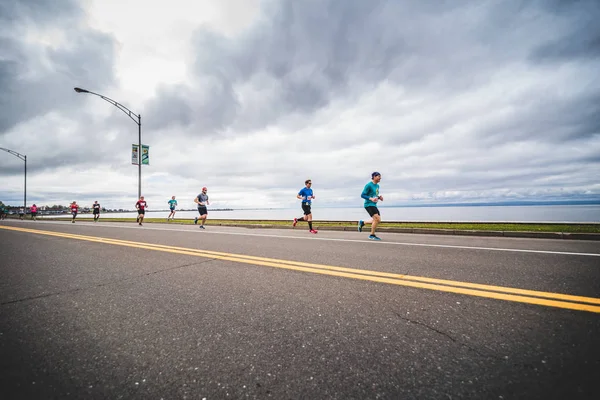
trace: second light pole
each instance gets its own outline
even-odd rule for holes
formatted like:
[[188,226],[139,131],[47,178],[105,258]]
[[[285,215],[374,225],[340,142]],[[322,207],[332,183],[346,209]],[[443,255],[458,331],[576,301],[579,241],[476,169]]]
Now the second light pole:
[[141,196],[142,167],[142,158],[141,119],[141,114],[136,114],[121,104],[107,97],[97,93],[84,89],[75,86],[74,90],[78,93],[87,93],[95,95],[110,103],[118,108],[122,111],[134,121],[138,126],[138,200]]

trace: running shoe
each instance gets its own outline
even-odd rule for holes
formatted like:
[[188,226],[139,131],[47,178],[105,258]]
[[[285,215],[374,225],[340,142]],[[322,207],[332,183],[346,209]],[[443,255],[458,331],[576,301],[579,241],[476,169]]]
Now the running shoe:
[[293,223],[293,227],[295,227],[297,225],[298,219],[296,218],[294,218]]
[[198,220],[198,218],[197,216],[194,220],[194,224],[197,224]]
[[371,240],[380,241],[381,239],[375,235],[370,235],[369,238]]
[[202,225],[198,228],[203,229],[204,229],[206,228]]
[[142,224],[143,223],[139,222],[139,226],[142,226]]
[[309,231],[309,232],[313,234],[317,234],[319,232],[313,229]]
[[365,225],[363,220],[360,220],[358,223],[358,232],[362,232],[362,229],[364,225]]

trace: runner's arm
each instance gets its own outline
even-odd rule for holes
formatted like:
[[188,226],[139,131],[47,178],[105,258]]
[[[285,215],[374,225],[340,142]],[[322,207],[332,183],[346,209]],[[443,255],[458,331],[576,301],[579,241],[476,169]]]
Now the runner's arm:
[[378,198],[376,197],[372,197],[374,198],[369,197],[368,192],[367,194],[367,190],[366,186],[361,195],[361,198],[375,202]]

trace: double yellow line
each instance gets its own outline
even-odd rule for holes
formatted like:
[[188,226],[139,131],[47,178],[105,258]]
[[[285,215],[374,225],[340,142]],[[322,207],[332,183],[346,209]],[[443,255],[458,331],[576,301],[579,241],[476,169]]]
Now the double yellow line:
[[2,229],[65,238],[165,252],[177,254],[209,258],[248,264],[306,272],[411,287],[516,302],[567,309],[600,313],[600,298],[595,298],[498,286],[398,274],[359,269],[283,260],[220,252],[137,242],[107,238],[7,226],[0,226]]

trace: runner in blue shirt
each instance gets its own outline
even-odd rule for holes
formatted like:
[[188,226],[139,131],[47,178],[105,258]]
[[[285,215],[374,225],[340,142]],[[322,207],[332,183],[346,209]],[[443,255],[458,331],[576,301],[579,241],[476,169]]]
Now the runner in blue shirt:
[[309,232],[313,234],[317,234],[317,231],[313,229],[312,222],[312,213],[311,208],[312,200],[315,199],[312,188],[312,183],[310,179],[305,181],[305,187],[300,190],[296,197],[302,201],[302,208],[304,216],[300,218],[294,218],[293,225],[294,228],[299,221],[307,221],[309,226]]
[[177,202],[175,199],[175,196],[172,196],[171,200],[168,201],[170,212],[169,216],[167,218],[167,223],[170,219],[174,220],[174,218],[176,211],[175,209],[178,203]]
[[364,206],[371,218],[370,220],[366,221],[360,220],[358,223],[358,231],[362,233],[362,229],[365,224],[371,224],[371,233],[369,237],[370,240],[382,240],[374,234],[377,226],[381,221],[380,213],[377,207],[377,201],[383,201],[383,196],[379,195],[379,183],[381,179],[381,174],[378,172],[372,172],[372,181],[366,184],[360,197],[364,199]]

